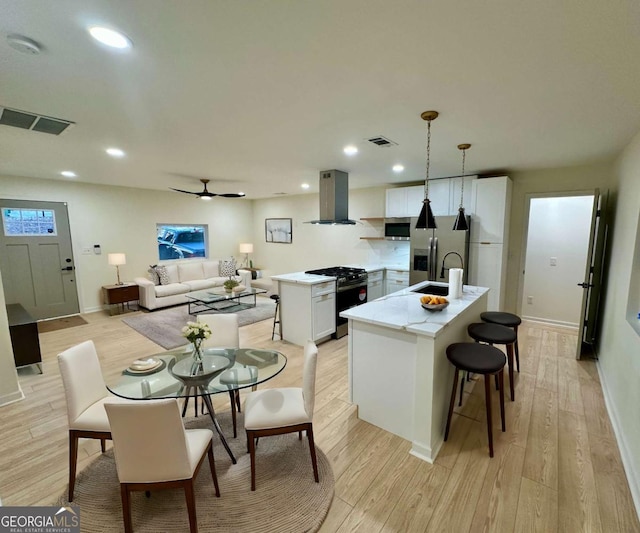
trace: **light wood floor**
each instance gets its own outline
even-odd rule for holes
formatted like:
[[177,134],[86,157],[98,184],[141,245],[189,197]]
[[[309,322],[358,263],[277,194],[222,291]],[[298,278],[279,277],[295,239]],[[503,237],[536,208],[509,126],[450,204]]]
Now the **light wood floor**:
[[[346,337],[320,345],[314,430],[317,443],[332,461],[336,481],[335,498],[321,532],[403,532],[414,531],[445,532],[487,531],[506,532],[640,532],[640,528],[609,419],[606,412],[595,362],[574,360],[576,337],[565,330],[548,328],[531,323],[520,327],[521,371],[516,380],[516,402],[506,401],[507,433],[500,433],[499,416],[494,416],[495,458],[488,458],[482,387],[467,387],[462,407],[457,410],[449,438],[433,466],[408,454],[410,443],[356,418],[356,408],[348,403]],[[85,339],[95,340],[106,379],[113,377],[133,359],[158,352],[159,347],[107,313],[84,314],[87,325],[41,334],[45,374],[41,376],[21,370],[20,382],[27,399],[0,408],[0,497],[4,505],[49,505],[65,490],[67,479],[67,425],[64,395],[55,354]],[[241,345],[276,348],[286,354],[290,362],[281,375],[264,386],[300,385],[302,348],[271,339],[271,320],[241,328]],[[85,441],[80,452],[80,467],[86,466],[100,451],[95,441]],[[220,409],[228,409],[228,398],[215,398]]]

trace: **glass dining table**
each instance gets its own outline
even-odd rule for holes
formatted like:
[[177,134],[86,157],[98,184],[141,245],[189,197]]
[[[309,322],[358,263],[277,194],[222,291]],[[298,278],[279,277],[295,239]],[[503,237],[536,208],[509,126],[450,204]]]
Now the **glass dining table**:
[[214,427],[220,438],[234,465],[236,460],[217,421],[210,394],[229,393],[245,388],[254,387],[273,378],[285,368],[288,359],[278,351],[252,348],[204,348],[202,361],[198,362],[192,357],[192,346],[185,347],[158,353],[126,369],[112,381],[107,382],[107,389],[116,396],[134,400],[145,400],[167,398],[184,398],[186,403],[192,396],[197,404],[197,398],[201,397],[206,405]]

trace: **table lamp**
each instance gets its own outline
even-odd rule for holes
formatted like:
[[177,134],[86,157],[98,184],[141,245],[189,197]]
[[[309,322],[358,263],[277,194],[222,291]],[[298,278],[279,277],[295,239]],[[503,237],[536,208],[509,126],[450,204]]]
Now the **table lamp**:
[[120,279],[119,268],[120,265],[126,265],[126,257],[124,253],[108,253],[108,265],[116,266],[117,272],[117,285],[123,285]]
[[253,253],[253,244],[251,243],[240,243],[239,247],[239,251],[241,254],[245,254],[245,258],[243,263],[245,267],[249,267],[249,257],[248,257],[250,253]]

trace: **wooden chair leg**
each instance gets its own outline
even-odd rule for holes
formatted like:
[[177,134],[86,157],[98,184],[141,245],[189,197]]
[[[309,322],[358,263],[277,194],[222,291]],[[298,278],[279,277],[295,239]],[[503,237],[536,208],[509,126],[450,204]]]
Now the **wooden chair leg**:
[[[189,396],[187,395],[184,400],[183,408],[182,413],[182,417],[185,417],[189,401]],[[188,395],[188,390],[187,393]]]
[[516,333],[515,350],[515,355],[517,372],[519,373],[520,371],[519,358],[518,335],[518,326],[514,326],[514,332]]
[[235,396],[236,402],[237,412],[241,413],[241,401],[239,389],[238,391],[236,388],[235,392]]
[[127,484],[121,484],[121,492],[122,508],[124,524],[125,529],[125,533],[132,533],[133,531],[131,515],[130,502],[130,493]]
[[490,385],[491,375],[486,373],[484,377],[485,387],[486,415],[487,421],[487,425],[490,457],[494,456],[493,448],[492,427],[491,400],[491,389]]
[[236,391],[230,390],[229,392],[231,411],[232,415],[233,429],[233,435],[235,439],[237,437],[236,408],[236,401],[235,392],[238,392]]
[[318,483],[319,479],[315,446],[313,434],[312,424],[309,424],[306,430],[310,451],[313,469],[315,482]]
[[458,375],[459,371],[458,368],[454,368],[454,377],[451,397],[449,409],[446,426],[445,430],[444,441],[447,441],[449,432],[452,415],[455,403],[457,385],[458,379]]
[[215,465],[215,462],[213,452],[213,442],[211,441],[207,452],[209,464],[215,489],[216,496],[220,498],[220,493]]
[[255,441],[253,432],[247,431],[249,449],[251,465],[251,491],[255,491]]
[[184,485],[185,495],[189,519],[190,529],[190,533],[197,533],[198,530],[197,523],[195,501],[193,486],[193,478],[189,479],[190,480],[185,480]]
[[[464,388],[466,377],[465,379],[464,371],[463,374],[462,380],[460,380],[460,387],[459,404],[457,405],[461,406],[462,404]],[[457,372],[458,372],[457,368],[456,371]]]
[[68,496],[69,502],[73,501],[75,482],[76,472],[77,458],[78,442],[78,438],[75,431],[70,430],[69,433],[69,489]]
[[500,383],[500,395],[499,393],[500,401],[501,416],[502,428],[502,432],[506,431],[505,415],[504,400],[504,388],[503,384],[504,378],[504,371],[505,370],[501,369],[498,374],[498,378]]
[[509,367],[509,377],[510,385],[511,401],[515,401],[515,394],[514,389],[515,391],[514,378],[514,348],[513,344],[507,344],[506,348]]

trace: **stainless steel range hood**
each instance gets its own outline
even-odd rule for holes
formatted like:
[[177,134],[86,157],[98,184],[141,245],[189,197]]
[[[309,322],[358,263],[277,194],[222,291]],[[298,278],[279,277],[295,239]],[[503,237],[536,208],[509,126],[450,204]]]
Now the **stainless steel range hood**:
[[320,219],[309,221],[312,224],[337,225],[353,225],[357,222],[348,218],[348,173],[338,170],[328,170],[320,172],[319,193],[319,211]]

